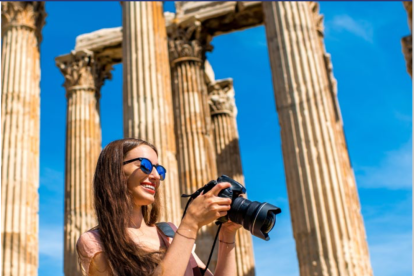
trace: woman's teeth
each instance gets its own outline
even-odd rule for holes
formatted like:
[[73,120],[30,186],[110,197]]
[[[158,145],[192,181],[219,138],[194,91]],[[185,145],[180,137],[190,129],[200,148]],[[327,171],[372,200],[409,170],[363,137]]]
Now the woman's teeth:
[[151,185],[141,185],[145,188],[150,189],[154,191],[155,191],[155,187]]

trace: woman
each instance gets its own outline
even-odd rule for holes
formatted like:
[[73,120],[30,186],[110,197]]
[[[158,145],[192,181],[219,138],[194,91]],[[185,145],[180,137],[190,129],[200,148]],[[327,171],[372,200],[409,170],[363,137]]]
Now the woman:
[[[177,228],[171,224],[176,232],[174,239],[167,238],[154,224],[158,221],[160,206],[158,189],[165,176],[166,171],[158,162],[158,154],[156,148],[148,142],[138,139],[122,139],[110,143],[102,151],[98,160],[94,178],[94,197],[98,226],[83,234],[78,240],[77,249],[82,270],[85,275],[116,275],[120,276],[135,275],[196,276],[199,272],[199,268],[206,268],[196,255],[192,252],[199,228],[212,222],[218,218],[225,215],[230,208],[231,199],[216,196],[222,189],[230,187],[230,183],[220,183],[208,192],[197,197],[189,206],[185,216]],[[235,253],[235,236],[237,231],[241,226],[234,223],[228,222],[222,226],[219,237],[219,254],[215,275],[223,275],[227,276],[236,274]],[[205,275],[213,275],[208,270]]]

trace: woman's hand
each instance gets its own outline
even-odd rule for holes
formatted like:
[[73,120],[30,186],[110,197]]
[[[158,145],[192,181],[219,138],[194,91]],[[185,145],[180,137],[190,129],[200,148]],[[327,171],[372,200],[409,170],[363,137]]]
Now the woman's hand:
[[235,235],[238,230],[243,226],[239,224],[237,224],[229,220],[228,222],[222,224],[221,232],[227,235]]
[[231,199],[227,198],[218,197],[218,195],[222,189],[225,189],[231,187],[231,184],[227,182],[223,182],[218,184],[205,194],[201,194],[193,200],[190,204],[188,208],[185,216],[182,222],[189,225],[195,225],[197,228],[197,230],[203,226],[208,224],[212,222],[220,217],[227,215],[227,211],[229,211],[231,207]]

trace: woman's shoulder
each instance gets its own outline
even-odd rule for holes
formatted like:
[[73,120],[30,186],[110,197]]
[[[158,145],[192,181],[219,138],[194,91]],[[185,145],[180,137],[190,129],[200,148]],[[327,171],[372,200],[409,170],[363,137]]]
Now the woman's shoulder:
[[92,259],[99,253],[104,252],[103,247],[99,233],[99,230],[95,228],[88,231],[82,234],[79,238],[77,242],[77,250],[82,271],[84,275],[89,275],[89,270]]
[[78,252],[82,255],[86,257],[92,257],[98,252],[99,252],[103,251],[103,247],[99,233],[99,230],[95,228],[88,231],[82,234],[78,240],[77,243]]

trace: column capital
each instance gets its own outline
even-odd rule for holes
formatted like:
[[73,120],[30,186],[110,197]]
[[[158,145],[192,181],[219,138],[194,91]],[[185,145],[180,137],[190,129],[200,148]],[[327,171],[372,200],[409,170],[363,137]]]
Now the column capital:
[[209,96],[208,100],[210,108],[210,111],[212,116],[220,114],[227,114],[233,117],[235,117],[237,113],[237,109],[235,103],[234,94],[235,96],[233,85],[233,81],[230,77],[230,79],[218,80],[208,86],[208,90]]
[[167,27],[169,48],[170,63],[173,67],[177,63],[184,61],[195,61],[203,64],[205,57],[205,53],[214,49],[210,43],[212,36],[207,34],[203,29],[202,23],[194,17],[191,17],[179,22],[177,18]]
[[9,28],[16,27],[25,27],[34,31],[39,42],[39,45],[42,39],[41,31],[45,23],[45,19],[47,15],[45,11],[45,2],[40,2],[31,1],[27,2],[1,2],[2,28],[2,36]]
[[99,94],[104,81],[112,78],[111,70],[113,69],[111,59],[108,57],[104,57],[96,56],[92,51],[86,50],[82,50],[78,51],[73,51],[69,54],[57,57],[56,59],[56,64],[63,74],[65,78],[65,81],[63,85],[66,89],[67,93],[73,92],[77,90],[93,90]]

